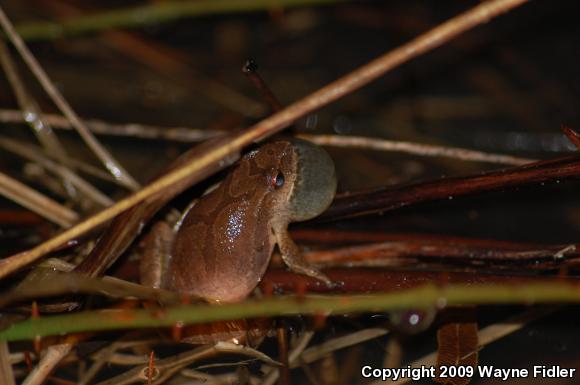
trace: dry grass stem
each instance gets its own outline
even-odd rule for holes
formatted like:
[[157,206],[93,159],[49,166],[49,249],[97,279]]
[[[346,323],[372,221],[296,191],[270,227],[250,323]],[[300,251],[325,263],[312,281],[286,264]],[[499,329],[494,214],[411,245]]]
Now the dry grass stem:
[[[105,135],[127,137],[146,139],[159,139],[189,143],[193,143],[213,138],[219,136],[225,135],[225,131],[213,130],[207,130],[185,127],[164,127],[140,124],[138,123],[116,124],[97,120],[91,120],[83,119],[87,127],[94,133],[98,135]],[[72,125],[64,116],[56,114],[44,114],[44,120],[57,129],[69,130],[73,129]],[[25,121],[21,111],[15,110],[0,109],[0,122],[7,123],[24,123]]]
[[370,329],[365,329],[343,336],[328,340],[318,345],[310,347],[304,351],[300,357],[300,362],[295,362],[291,367],[297,367],[300,363],[304,363],[308,364],[320,359],[329,353],[373,339],[387,335],[390,332],[386,329],[378,328],[368,328]]
[[[153,384],[160,384],[172,377],[176,373],[185,367],[197,361],[218,355],[226,353],[246,356],[259,359],[265,362],[269,365],[277,365],[277,363],[264,354],[254,349],[244,346],[224,342],[220,342],[212,346],[205,345],[186,352],[155,361],[155,367],[158,373],[153,380]],[[143,374],[147,367],[147,363],[136,367],[108,380],[99,383],[96,385],[125,385],[148,380]]]
[[[109,356],[105,362],[109,364],[124,366],[131,366],[143,364],[147,363],[150,358],[146,355],[138,355],[119,353],[114,353]],[[100,359],[100,355],[98,358]]]
[[112,175],[105,171],[88,163],[83,162],[73,158],[71,158],[71,165],[76,169],[85,174],[119,186],[125,187],[119,180],[115,179]]
[[0,341],[0,383],[3,385],[15,385],[14,374],[12,368],[11,357],[7,341]]
[[[379,138],[352,136],[326,135],[298,135],[301,137],[323,146],[328,146],[402,152],[422,156],[445,157],[462,160],[514,165],[521,165],[536,160],[507,155],[490,153],[454,147],[387,140]],[[161,139],[189,143],[193,143],[225,135],[224,131],[198,129],[185,127],[163,127],[133,123],[117,124],[95,120],[84,120],[88,128],[94,133],[100,135],[122,136],[145,139]],[[57,129],[72,129],[70,123],[64,116],[52,114],[44,116],[45,120]],[[20,111],[10,110],[0,110],[0,122],[13,123],[22,123],[24,120]]]
[[28,160],[36,162],[42,167],[58,176],[63,180],[67,180],[76,187],[79,191],[83,192],[85,198],[89,199],[103,207],[111,206],[115,202],[69,168],[60,164],[56,163],[50,159],[42,155],[41,149],[31,146],[23,144],[9,138],[0,136],[0,147],[7,151],[11,152]]
[[[98,373],[104,365],[108,363],[110,359],[115,353],[119,348],[118,342],[113,342],[103,349],[101,353],[95,361],[80,377],[78,381],[78,385],[85,385],[89,383]],[[148,357],[144,356],[143,355],[144,361],[135,364],[140,364],[148,362]]]
[[[147,300],[155,300],[165,304],[179,303],[183,297],[178,293],[162,289],[157,289],[111,276],[103,276],[96,279],[72,272],[74,265],[57,258],[50,258],[36,266],[20,283],[11,289],[5,291],[0,299],[0,309],[11,303],[27,300],[35,300],[46,297],[80,293],[105,295],[114,298],[134,298]],[[63,303],[60,312],[68,309],[69,303]],[[60,305],[52,305],[50,309],[56,310]],[[39,280],[43,281],[44,285],[38,285]]]
[[150,345],[160,342],[157,340],[149,339],[133,341],[129,339],[139,337],[139,332],[136,333],[127,333],[118,340],[106,346],[97,353],[92,355],[92,358],[94,362],[80,377],[78,381],[78,385],[85,385],[90,383],[103,367],[108,364],[121,365],[129,365],[131,366],[144,364],[148,363],[149,359],[148,355],[136,355],[117,353],[118,350],[130,348],[138,346],[152,346]]
[[6,174],[0,173],[0,194],[58,225],[65,228],[70,227],[80,219],[75,212],[31,188]]
[[[310,341],[314,336],[314,332],[310,331],[307,331],[300,337],[296,344],[288,354],[288,361],[291,366],[299,361],[300,357],[308,345]],[[270,368],[269,371],[265,371],[265,375],[260,385],[273,385],[278,380],[280,373],[279,368]]]
[[[12,88],[20,109],[21,118],[32,128],[33,132],[48,154],[63,165],[68,164],[68,156],[65,149],[48,123],[43,119],[43,115],[37,103],[31,96],[19,75],[8,49],[3,40],[0,40],[0,63],[1,63],[7,78]],[[62,179],[65,184],[67,179]]]
[[10,40],[44,89],[56,105],[69,120],[82,138],[89,147],[101,161],[107,170],[117,179],[122,182],[129,188],[135,190],[139,188],[139,185],[130,175],[96,139],[84,124],[49,78],[44,70],[29,50],[23,40],[16,32],[12,24],[0,6],[0,24]]
[[[187,382],[188,385],[220,385],[240,383],[239,380],[239,373],[229,373],[217,375],[212,375],[202,372],[198,370],[188,369],[184,369],[180,372],[180,376],[198,381]],[[249,382],[250,384],[253,382]]]
[[42,385],[54,368],[72,349],[73,345],[69,343],[60,344],[49,346],[40,361],[33,369],[22,383],[22,385]]
[[521,165],[533,162],[537,160],[506,155],[482,152],[455,147],[421,144],[410,142],[388,140],[376,138],[353,136],[317,135],[299,135],[303,138],[324,146],[342,147],[402,152],[421,156],[444,157],[461,160],[502,164],[511,165]]

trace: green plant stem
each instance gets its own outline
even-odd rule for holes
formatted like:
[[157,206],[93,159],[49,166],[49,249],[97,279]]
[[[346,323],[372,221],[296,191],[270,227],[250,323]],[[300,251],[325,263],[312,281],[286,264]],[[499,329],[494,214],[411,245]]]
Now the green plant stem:
[[28,40],[53,39],[64,36],[75,35],[112,28],[138,27],[155,23],[161,23],[189,17],[219,14],[248,12],[275,9],[279,7],[288,8],[292,7],[320,5],[338,3],[346,0],[190,0],[188,1],[153,2],[146,5],[100,12],[75,18],[61,23],[53,22],[34,22],[18,25],[17,30],[23,39]]
[[64,315],[46,316],[17,323],[0,332],[0,339],[9,341],[31,339],[37,336],[60,335],[69,333],[104,330],[141,328],[171,326],[179,322],[189,324],[245,318],[302,314],[336,314],[352,312],[386,311],[409,308],[430,309],[461,305],[506,304],[573,303],[580,303],[580,284],[563,283],[554,284],[506,285],[452,285],[441,287],[432,284],[388,294],[337,296],[284,297],[219,306],[203,305],[192,305],[150,310],[110,310],[90,311]]

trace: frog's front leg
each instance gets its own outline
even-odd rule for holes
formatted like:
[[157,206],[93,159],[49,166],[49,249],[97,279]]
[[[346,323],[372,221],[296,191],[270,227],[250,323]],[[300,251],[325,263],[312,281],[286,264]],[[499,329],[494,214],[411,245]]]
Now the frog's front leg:
[[275,225],[272,229],[275,235],[276,241],[282,258],[285,263],[292,271],[312,277],[322,281],[328,286],[333,286],[332,281],[324,274],[314,267],[309,262],[305,261],[301,252],[296,244],[289,235],[287,229],[287,225]]

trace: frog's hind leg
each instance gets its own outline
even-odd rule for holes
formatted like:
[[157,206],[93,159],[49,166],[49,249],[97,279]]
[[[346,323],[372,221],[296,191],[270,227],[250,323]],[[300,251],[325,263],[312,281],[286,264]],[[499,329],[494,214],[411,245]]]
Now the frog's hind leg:
[[174,237],[174,232],[170,225],[164,221],[160,221],[155,223],[141,241],[139,246],[142,251],[140,265],[139,264],[140,280],[142,285],[160,289],[164,286],[162,280],[169,260]]
[[333,285],[331,280],[324,274],[314,267],[309,263],[305,261],[301,252],[298,247],[289,235],[286,229],[286,226],[278,226],[273,228],[274,233],[276,237],[276,241],[282,258],[285,263],[292,271],[312,277],[322,281],[329,286]]
[[175,237],[188,213],[196,204],[198,200],[194,200],[181,212],[174,209],[170,210],[165,219],[157,222],[152,226],[149,232],[145,235],[140,243],[140,247],[142,251],[140,266],[140,281],[142,285],[157,288],[162,288],[166,287],[163,281],[170,259]]

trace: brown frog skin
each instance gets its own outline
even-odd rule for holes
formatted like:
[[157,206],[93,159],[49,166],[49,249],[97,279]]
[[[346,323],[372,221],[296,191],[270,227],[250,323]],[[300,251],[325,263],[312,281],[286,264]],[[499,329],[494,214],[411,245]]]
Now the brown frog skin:
[[156,223],[154,235],[148,237],[146,251],[141,262],[141,279],[143,284],[197,296],[213,302],[237,302],[248,296],[258,283],[268,267],[271,255],[277,245],[285,263],[294,271],[318,278],[329,284],[328,278],[304,261],[298,248],[289,236],[287,230],[288,223],[307,220],[317,216],[330,205],[336,191],[336,179],[333,161],[325,151],[312,143],[296,139],[286,139],[265,144],[244,156],[218,187],[204,196],[187,210],[172,228],[166,223]]

